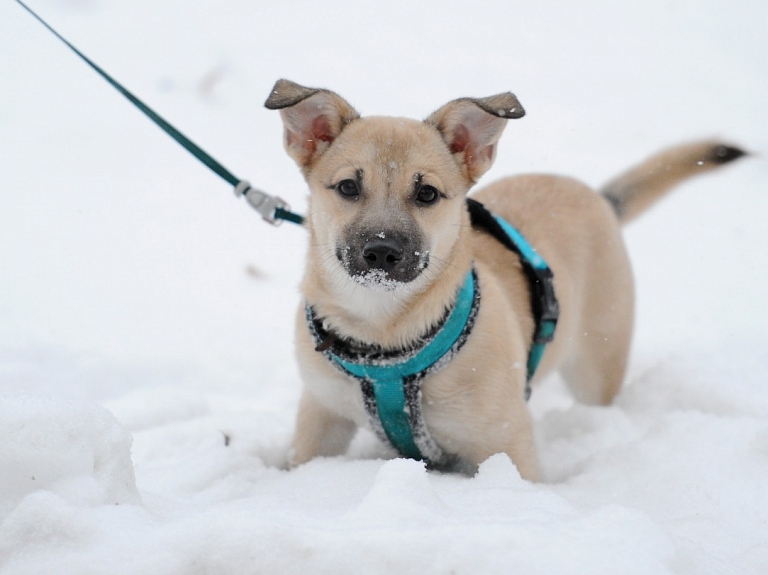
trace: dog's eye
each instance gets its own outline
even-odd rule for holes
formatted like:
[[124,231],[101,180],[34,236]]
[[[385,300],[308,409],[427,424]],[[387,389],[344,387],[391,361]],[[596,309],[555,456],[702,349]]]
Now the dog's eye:
[[439,192],[435,187],[428,185],[422,185],[419,189],[416,195],[416,199],[420,204],[429,205],[434,203],[438,200],[439,196]]
[[354,180],[350,179],[346,179],[339,182],[336,186],[336,190],[339,194],[348,199],[356,199],[359,195],[359,189],[357,184]]

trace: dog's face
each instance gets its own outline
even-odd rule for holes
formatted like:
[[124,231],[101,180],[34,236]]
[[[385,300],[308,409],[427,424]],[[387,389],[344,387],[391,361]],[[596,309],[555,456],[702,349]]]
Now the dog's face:
[[508,118],[520,117],[525,113],[513,94],[503,94],[481,100],[464,99],[451,102],[422,122],[403,118],[373,117],[361,118],[351,106],[331,91],[305,88],[281,79],[266,104],[268,108],[281,109],[285,130],[285,148],[302,170],[311,190],[308,226],[312,235],[311,265],[319,265],[331,278],[346,278],[359,285],[376,290],[393,291],[401,288],[418,289],[425,286],[449,261],[463,221],[465,194],[477,178],[491,166],[498,141]]
[[434,128],[412,120],[388,118],[360,118],[348,125],[306,175],[311,191],[311,222],[314,239],[334,255],[324,262],[332,271],[340,266],[356,283],[367,287],[389,291],[416,280],[427,270],[445,260],[457,236],[461,205],[467,186],[440,135]]

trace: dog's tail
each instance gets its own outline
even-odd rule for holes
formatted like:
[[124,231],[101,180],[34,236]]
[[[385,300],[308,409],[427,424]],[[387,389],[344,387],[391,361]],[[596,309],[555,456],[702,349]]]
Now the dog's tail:
[[673,187],[688,177],[708,172],[748,154],[741,149],[715,141],[700,141],[670,148],[655,155],[606,184],[600,191],[613,207],[621,223],[625,223],[633,219],[663,196]]

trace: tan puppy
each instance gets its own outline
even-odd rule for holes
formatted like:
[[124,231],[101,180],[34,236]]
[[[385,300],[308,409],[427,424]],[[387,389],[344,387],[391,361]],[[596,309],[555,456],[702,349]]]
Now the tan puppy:
[[[293,464],[300,464],[314,457],[344,454],[358,426],[372,427],[359,381],[338,369],[321,351],[335,342],[384,353],[417,348],[454,305],[460,287],[474,264],[482,296],[472,331],[452,361],[420,380],[420,407],[429,433],[439,447],[472,469],[494,453],[506,452],[527,480],[541,477],[525,398],[526,365],[534,328],[529,285],[518,257],[485,232],[472,229],[465,200],[469,189],[493,163],[497,143],[509,118],[520,118],[525,111],[510,92],[482,99],[460,99],[448,103],[424,121],[385,117],[362,117],[336,93],[279,80],[266,103],[267,108],[281,110],[287,152],[298,164],[311,190],[306,224],[310,237],[302,291],[304,298],[297,316],[297,352],[304,385],[294,439]],[[472,196],[516,227],[552,269],[561,312],[554,339],[547,347],[533,383],[557,368],[577,398],[591,404],[607,404],[615,397],[624,376],[633,325],[633,277],[619,227],[684,178],[711,170],[744,154],[740,150],[712,142],[700,142],[665,151],[609,184],[601,196],[572,178],[543,175],[518,176],[497,181]],[[329,336],[319,347],[308,326],[305,304],[310,306]]]

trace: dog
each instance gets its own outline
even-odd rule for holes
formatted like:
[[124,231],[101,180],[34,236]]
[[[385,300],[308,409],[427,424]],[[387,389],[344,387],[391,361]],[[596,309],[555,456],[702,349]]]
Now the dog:
[[[471,471],[493,454],[506,453],[526,480],[542,480],[525,390],[556,369],[577,399],[591,405],[608,405],[621,388],[633,329],[634,299],[633,276],[620,229],[683,179],[718,168],[746,154],[739,148],[713,141],[694,142],[663,151],[609,183],[598,193],[572,178],[550,175],[519,175],[494,182],[467,199],[468,192],[494,162],[498,142],[508,120],[521,118],[526,112],[512,93],[450,101],[423,121],[390,117],[363,117],[336,93],[279,79],[264,106],[280,112],[284,128],[284,147],[301,171],[310,189],[307,225],[309,245],[301,291],[303,298],[296,317],[296,350],[303,383],[290,462],[296,466],[319,456],[337,456],[345,453],[358,427],[370,428],[406,456],[422,459],[435,467]],[[387,368],[408,365],[445,338],[450,338],[439,358],[416,375],[401,369],[393,376]],[[555,291],[543,305],[554,309],[549,336],[536,339],[542,320],[536,302],[543,281]],[[509,246],[487,227],[514,228],[528,248]],[[444,333],[461,306],[466,326],[449,337]],[[549,276],[531,276],[531,258],[540,259]],[[393,392],[378,379],[394,381],[399,386]]]

